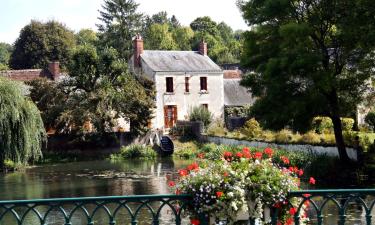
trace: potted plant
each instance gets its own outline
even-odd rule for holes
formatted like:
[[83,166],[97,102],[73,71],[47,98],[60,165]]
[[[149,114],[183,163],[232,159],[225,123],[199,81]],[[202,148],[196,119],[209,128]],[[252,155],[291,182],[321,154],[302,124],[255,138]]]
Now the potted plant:
[[190,165],[185,169],[180,170],[177,182],[173,182],[173,187],[177,193],[189,194],[193,196],[193,200],[190,206],[189,211],[193,218],[197,218],[198,215],[205,214],[210,216],[210,224],[216,224],[216,221],[225,220],[230,224],[234,223],[235,221],[253,219],[259,224],[265,223],[269,223],[271,219],[269,207],[277,207],[281,209],[281,223],[288,224],[291,220],[296,210],[289,209],[288,203],[285,200],[287,195],[290,191],[299,190],[300,178],[303,174],[302,170],[289,165],[289,160],[285,157],[281,157],[283,165],[275,164],[273,158],[273,149],[267,148],[260,152],[256,152],[252,153],[249,148],[244,148],[240,151],[234,152],[228,151],[224,152],[221,159],[217,160],[206,160],[200,154],[199,161]]

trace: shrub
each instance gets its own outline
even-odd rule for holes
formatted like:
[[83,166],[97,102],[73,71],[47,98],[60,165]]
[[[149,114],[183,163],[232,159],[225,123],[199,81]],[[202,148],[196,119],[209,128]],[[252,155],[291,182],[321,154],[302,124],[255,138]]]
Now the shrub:
[[124,159],[139,158],[155,158],[157,157],[157,153],[155,150],[148,146],[144,146],[135,144],[127,146],[125,146],[121,147],[120,152],[120,153],[111,155],[111,158],[120,158]]
[[253,139],[259,137],[262,132],[262,129],[257,121],[253,118],[252,118],[247,121],[246,122],[241,130],[240,130],[242,134],[243,134],[249,139]]
[[192,141],[182,142],[178,140],[175,140],[174,143],[175,148],[174,153],[173,155],[180,158],[184,158],[186,159],[195,157],[198,150],[198,146],[197,146],[196,142]]
[[[331,118],[327,117],[322,117],[318,116],[320,117],[314,117],[312,123],[312,129],[316,131],[315,132],[319,134],[326,133],[332,133],[333,131],[333,124]],[[341,118],[341,123],[343,131],[351,131],[353,127],[355,121],[351,118]]]
[[336,144],[335,137],[335,135],[333,134],[321,134],[320,137],[322,143],[327,144],[333,145]]
[[281,143],[289,143],[293,141],[293,135],[292,131],[291,131],[287,129],[284,129],[276,133],[275,138],[276,142]]
[[266,142],[275,142],[275,133],[271,131],[266,130],[262,132],[260,136],[260,139],[265,141]]
[[206,108],[201,106],[196,106],[191,109],[189,116],[189,120],[192,121],[199,121],[203,122],[204,126],[207,127],[212,122],[212,118],[213,116],[211,112]]
[[359,127],[358,126],[360,132],[370,133],[374,131],[373,130],[372,126],[371,126],[367,124],[360,124]]
[[219,118],[215,120],[210,124],[210,125],[207,130],[207,134],[209,135],[218,136],[224,136],[226,135],[226,131],[224,126],[224,122],[220,119]]
[[321,139],[319,135],[312,131],[310,131],[302,135],[301,141],[305,143],[312,144],[317,144],[321,142]]
[[16,163],[13,161],[9,159],[5,159],[7,160],[4,160],[3,165],[4,165],[4,169],[7,171],[11,171],[16,170]]
[[375,128],[375,111],[371,111],[366,115],[365,120],[365,121],[372,129],[373,131]]
[[312,127],[315,131],[316,133],[320,134],[324,133],[328,133],[332,132],[333,128],[332,120],[328,117],[324,117],[318,116],[319,117],[314,117],[312,121]]
[[351,131],[353,127],[355,121],[353,120],[355,119],[349,118],[341,118],[341,122],[343,131]]

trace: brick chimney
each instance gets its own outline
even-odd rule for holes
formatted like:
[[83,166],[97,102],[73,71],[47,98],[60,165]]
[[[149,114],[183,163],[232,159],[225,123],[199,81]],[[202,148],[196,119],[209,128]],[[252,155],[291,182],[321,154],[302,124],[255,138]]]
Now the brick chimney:
[[203,40],[202,40],[199,45],[199,53],[204,56],[208,55],[207,54],[207,43]]
[[52,76],[53,81],[54,80],[57,80],[60,75],[61,71],[60,73],[60,65],[58,61],[53,61],[48,64],[48,69]]
[[133,55],[134,59],[134,67],[140,67],[141,65],[141,60],[140,56],[143,52],[144,49],[143,40],[140,34],[137,34],[134,39],[133,41],[134,47],[134,51]]

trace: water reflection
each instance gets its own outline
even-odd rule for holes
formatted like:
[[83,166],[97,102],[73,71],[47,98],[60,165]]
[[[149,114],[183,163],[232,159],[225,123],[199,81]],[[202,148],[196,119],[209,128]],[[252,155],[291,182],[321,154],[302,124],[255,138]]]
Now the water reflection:
[[162,159],[157,161],[137,160],[112,162],[108,161],[77,162],[73,163],[59,164],[33,168],[29,169],[24,172],[17,172],[0,176],[0,199],[4,200],[13,199],[57,198],[60,197],[77,197],[96,196],[119,195],[152,194],[165,194],[169,192],[166,182],[166,174],[171,173],[179,169],[187,166],[190,162],[185,160]]
[[[0,200],[21,199],[54,198],[125,195],[166,194],[170,192],[169,191],[166,180],[166,175],[174,173],[179,169],[186,167],[192,161],[165,159],[161,159],[154,161],[140,160],[118,161],[114,162],[108,161],[102,161],[80,162],[51,165],[40,167],[31,168],[23,172],[18,172],[0,176]],[[354,202],[348,207],[346,224],[351,225],[365,224],[364,209]],[[327,225],[338,224],[338,211],[334,204],[330,203],[323,211],[324,216],[323,223]],[[61,224],[62,215],[54,210],[54,217],[49,218],[47,224],[51,225],[56,224]],[[82,215],[82,211],[74,217],[72,224],[82,225],[89,223]],[[95,219],[95,224],[109,224],[104,212],[98,213]],[[129,224],[130,220],[125,211],[121,211],[117,217],[121,218],[117,224]],[[173,219],[168,210],[165,210],[163,219],[165,224],[172,223]],[[309,212],[312,219],[308,224],[317,224],[316,214],[313,210]],[[27,225],[31,225],[38,224],[35,217],[29,216],[27,219]],[[1,225],[11,225],[15,224],[8,214],[5,222],[0,222]],[[139,224],[150,224],[141,220]],[[145,212],[143,218],[147,218]]]

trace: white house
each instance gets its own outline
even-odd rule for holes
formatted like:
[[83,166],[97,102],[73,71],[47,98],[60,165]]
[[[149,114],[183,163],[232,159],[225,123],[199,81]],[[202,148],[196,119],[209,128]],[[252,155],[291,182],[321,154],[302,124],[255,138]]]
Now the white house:
[[170,128],[175,124],[177,120],[186,120],[192,107],[197,106],[207,107],[214,117],[222,117],[224,112],[224,91],[223,72],[220,67],[211,60],[207,55],[207,45],[204,41],[200,43],[199,51],[173,51],[151,50],[144,50],[142,37],[137,35],[134,40],[134,51],[133,55],[129,61],[129,67],[132,72],[139,76],[144,76],[154,81],[156,90],[156,108],[154,118],[152,122],[152,128]]

